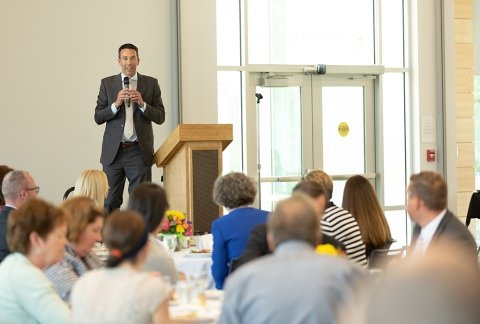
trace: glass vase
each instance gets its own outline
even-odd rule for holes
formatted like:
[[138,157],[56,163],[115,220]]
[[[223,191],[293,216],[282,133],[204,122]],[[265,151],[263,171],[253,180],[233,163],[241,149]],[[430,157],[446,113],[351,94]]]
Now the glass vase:
[[190,241],[189,237],[185,236],[178,236],[177,241],[178,241],[177,245],[180,250],[184,249],[188,249],[190,246]]

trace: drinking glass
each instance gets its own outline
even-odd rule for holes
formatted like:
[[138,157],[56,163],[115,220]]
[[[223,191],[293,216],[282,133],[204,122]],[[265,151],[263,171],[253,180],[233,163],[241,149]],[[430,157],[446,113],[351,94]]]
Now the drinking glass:
[[192,300],[192,287],[191,283],[187,281],[183,281],[179,280],[176,284],[175,289],[176,299],[177,299],[179,303],[184,305],[190,303]]
[[208,285],[208,277],[207,272],[202,270],[203,271],[196,272],[191,274],[189,279],[192,284],[193,292],[193,296],[197,297],[204,294],[204,293],[207,289]]
[[164,235],[163,238],[163,242],[165,246],[170,253],[172,253],[174,252],[177,245],[177,236],[175,235]]

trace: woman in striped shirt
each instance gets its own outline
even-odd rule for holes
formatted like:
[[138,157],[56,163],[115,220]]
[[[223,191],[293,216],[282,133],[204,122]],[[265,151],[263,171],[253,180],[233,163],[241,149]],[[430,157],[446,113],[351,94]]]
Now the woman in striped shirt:
[[43,273],[48,277],[55,287],[60,296],[65,302],[69,302],[71,290],[77,279],[87,271],[93,269],[100,268],[102,263],[92,250],[95,243],[102,240],[101,233],[104,221],[104,210],[96,206],[93,200],[86,197],[78,196],[68,199],[63,203],[62,208],[70,214],[70,218],[68,224],[68,232],[67,237],[69,241],[65,248],[65,252],[63,260],[45,269]]

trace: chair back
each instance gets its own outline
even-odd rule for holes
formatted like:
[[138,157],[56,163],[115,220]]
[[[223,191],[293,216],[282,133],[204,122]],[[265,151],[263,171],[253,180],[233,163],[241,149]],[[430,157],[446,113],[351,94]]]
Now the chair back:
[[75,187],[72,187],[68,188],[65,192],[63,196],[63,200],[66,200],[68,197],[70,193],[74,191]]
[[476,218],[479,219],[480,217],[480,193],[479,191],[475,191],[472,195],[470,200],[468,209],[467,214],[466,221],[465,225],[468,227],[472,218]]
[[386,268],[386,267],[392,260],[399,259],[405,256],[406,252],[406,246],[401,248],[393,249],[377,249],[373,250],[370,256],[368,265],[369,269],[378,269],[382,270]]

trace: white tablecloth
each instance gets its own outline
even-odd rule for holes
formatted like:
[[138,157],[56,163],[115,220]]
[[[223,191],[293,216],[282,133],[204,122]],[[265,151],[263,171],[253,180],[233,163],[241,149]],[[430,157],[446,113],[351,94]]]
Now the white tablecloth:
[[174,321],[174,323],[178,323],[213,324],[218,323],[220,316],[223,299],[223,291],[219,290],[209,290],[204,293],[203,297],[195,299],[188,303],[183,304],[178,301],[174,300],[169,303],[169,312],[170,316]]
[[175,265],[178,271],[182,272],[189,278],[197,276],[203,273],[207,275],[208,289],[214,289],[215,286],[213,278],[211,274],[211,267],[212,263],[211,254],[207,254],[203,255],[201,254],[191,253],[187,250],[183,250],[185,251],[174,252],[173,257]]

